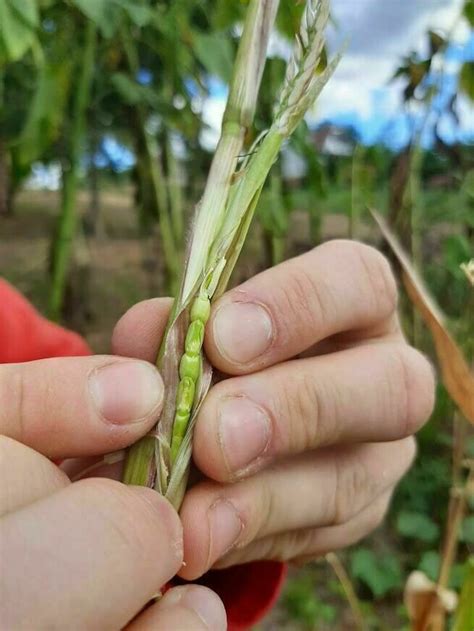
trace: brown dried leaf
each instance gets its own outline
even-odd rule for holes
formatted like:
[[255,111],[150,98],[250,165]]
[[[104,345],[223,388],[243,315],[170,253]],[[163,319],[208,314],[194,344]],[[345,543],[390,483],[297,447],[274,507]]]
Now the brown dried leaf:
[[419,571],[414,571],[409,576],[405,587],[404,596],[404,602],[410,621],[412,631],[442,631],[445,627],[446,614],[454,611],[457,605],[458,598],[456,593],[450,590],[437,587],[437,585],[428,579],[425,574]]
[[433,336],[444,385],[453,400],[467,419],[474,425],[474,375],[471,371],[460,349],[446,328],[444,315],[429,293],[420,276],[418,275],[400,243],[387,223],[376,211],[370,210],[382,233],[398,260],[403,270],[403,279],[408,295],[418,310]]

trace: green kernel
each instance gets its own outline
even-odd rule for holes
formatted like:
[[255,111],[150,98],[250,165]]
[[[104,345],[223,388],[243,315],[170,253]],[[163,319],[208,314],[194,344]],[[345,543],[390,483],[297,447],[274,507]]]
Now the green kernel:
[[175,435],[180,436],[184,435],[187,427],[190,416],[190,411],[186,412],[177,411],[175,415],[174,424]]
[[200,321],[205,324],[208,320],[210,315],[211,307],[210,300],[205,296],[199,295],[194,301],[191,307],[190,316],[191,321]]
[[197,382],[200,374],[201,364],[201,359],[200,355],[193,355],[184,354],[181,359],[179,369],[179,375],[181,379],[188,377],[195,383]]
[[176,409],[177,407],[176,419],[177,421],[178,414],[185,414],[189,415],[193,405],[195,392],[195,384],[193,380],[189,377],[184,377],[180,382],[178,388],[176,400]]
[[198,355],[200,352],[203,344],[205,329],[204,323],[200,320],[194,320],[190,325],[187,332],[185,343],[185,350],[186,354],[193,355]]

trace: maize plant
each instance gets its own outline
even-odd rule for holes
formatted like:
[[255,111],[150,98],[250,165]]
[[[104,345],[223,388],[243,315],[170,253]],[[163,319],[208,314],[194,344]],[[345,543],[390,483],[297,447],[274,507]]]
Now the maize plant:
[[325,42],[324,35],[329,16],[329,0],[308,0],[280,93],[276,101],[272,124],[246,152],[246,157],[239,162],[239,155],[243,152],[246,133],[252,124],[265,62],[268,42],[278,8],[278,0],[250,0],[238,50],[219,142],[214,156],[203,197],[197,206],[187,258],[178,294],[175,299],[157,362],[165,383],[165,403],[161,418],[153,432],[131,447],[127,455],[124,472],[125,483],[152,486],[179,508],[185,491],[191,458],[193,428],[202,402],[211,384],[212,369],[203,352],[203,342],[212,302],[224,292],[244,242],[264,184],[284,142],[289,138],[317,97],[336,67],[338,56],[320,73],[318,69]]

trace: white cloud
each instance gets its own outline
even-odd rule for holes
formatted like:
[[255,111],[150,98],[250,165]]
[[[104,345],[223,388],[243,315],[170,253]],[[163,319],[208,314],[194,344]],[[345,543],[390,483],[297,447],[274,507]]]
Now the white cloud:
[[[349,42],[348,49],[336,72],[318,101],[317,113],[312,120],[321,120],[330,115],[353,112],[364,119],[370,118],[375,112],[389,116],[395,113],[400,104],[400,84],[389,82],[402,58],[413,50],[421,51],[426,41],[425,33],[430,29],[450,30],[458,23],[453,33],[456,42],[465,42],[470,33],[464,21],[457,22],[463,0],[333,0],[332,5],[337,28],[330,33],[329,42],[333,50],[338,49],[346,38]],[[456,71],[452,64],[446,71]],[[383,99],[379,92],[383,89]]]
[[221,98],[209,98],[204,102],[202,110],[203,122],[209,126],[202,131],[200,141],[205,148],[211,150],[215,147],[219,139],[220,129],[226,103],[225,99]]
[[[399,111],[401,100],[401,82],[389,82],[395,70],[404,56],[415,50],[422,52],[426,44],[426,34],[429,29],[453,30],[451,34],[454,41],[465,42],[471,33],[464,20],[457,20],[464,0],[332,0],[332,12],[337,28],[330,28],[329,43],[332,51],[339,50],[344,41],[348,41],[348,47],[336,72],[318,100],[316,110],[309,115],[310,122],[316,122],[338,114],[351,113],[363,119],[370,119],[375,114],[389,118]],[[204,108],[205,119],[212,127],[212,131],[205,133],[206,146],[213,146],[217,140],[219,127],[224,108],[223,100],[210,99]],[[272,37],[270,54],[285,55],[287,47]],[[452,74],[458,69],[459,63],[450,61],[444,70]]]

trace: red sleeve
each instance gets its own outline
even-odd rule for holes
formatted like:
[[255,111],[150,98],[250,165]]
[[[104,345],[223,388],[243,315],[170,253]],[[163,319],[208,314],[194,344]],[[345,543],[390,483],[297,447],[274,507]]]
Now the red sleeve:
[[259,561],[229,568],[224,570],[216,570],[208,572],[198,583],[208,586],[220,596],[225,606],[228,618],[228,631],[244,631],[256,625],[271,609],[279,596],[286,574],[286,564],[270,561]]
[[[82,356],[89,355],[91,351],[79,335],[65,330],[42,317],[25,298],[6,282],[0,279],[0,363],[20,362],[59,356]],[[210,587],[222,598],[228,615],[229,631],[243,631],[255,625],[266,614],[276,601],[287,570],[283,564],[268,561],[251,563],[222,570],[209,572],[198,582]]]
[[81,356],[90,354],[89,348],[79,335],[68,331],[50,322],[41,316],[26,299],[4,280],[0,279],[0,363],[7,363],[20,362],[59,356]]

